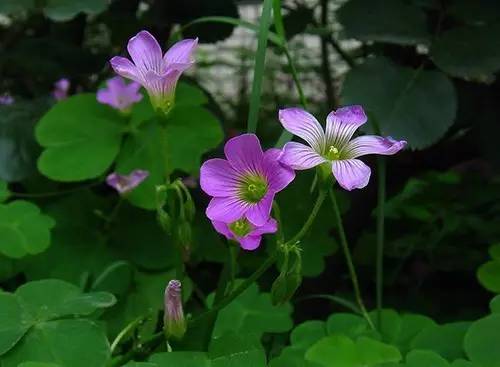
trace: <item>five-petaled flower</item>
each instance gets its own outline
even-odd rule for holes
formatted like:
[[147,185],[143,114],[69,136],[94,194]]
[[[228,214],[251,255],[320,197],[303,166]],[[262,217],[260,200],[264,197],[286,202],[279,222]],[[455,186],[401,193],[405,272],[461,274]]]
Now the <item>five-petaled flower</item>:
[[270,217],[267,222],[261,226],[256,226],[250,222],[245,218],[230,223],[226,223],[219,221],[212,221],[213,226],[217,232],[223,235],[228,239],[237,241],[244,250],[254,250],[259,247],[262,235],[267,234],[276,233],[278,226],[277,221]]
[[139,90],[141,86],[138,82],[134,82],[126,84],[124,78],[117,76],[106,81],[107,88],[101,89],[97,92],[97,99],[100,103],[109,105],[114,108],[126,113],[130,111],[130,107],[135,103],[140,101],[143,97]]
[[279,111],[279,118],[285,129],[306,141],[309,146],[296,142],[289,142],[284,147],[281,162],[297,170],[308,169],[320,165],[328,165],[340,186],[347,190],[365,187],[369,181],[371,170],[367,165],[356,158],[370,154],[391,155],[397,153],[406,146],[406,141],[398,141],[389,137],[384,137],[369,135],[357,137],[351,140],[355,130],[366,122],[367,118],[362,107],[356,105],[340,108],[327,116],[326,132],[313,115],[299,108],[287,108]]
[[53,97],[58,101],[66,99],[71,85],[69,80],[65,78],[61,78],[56,82],[54,84]]
[[128,175],[122,175],[115,172],[112,173],[107,176],[106,181],[107,184],[112,187],[116,190],[121,194],[125,194],[129,192],[135,188],[141,183],[149,176],[149,172],[144,170],[134,170]]
[[295,177],[294,171],[278,162],[282,151],[278,149],[270,149],[264,152],[256,135],[252,134],[244,134],[228,140],[224,148],[226,159],[210,159],[202,165],[200,173],[200,185],[203,191],[213,197],[208,206],[206,212],[209,219],[235,226],[237,221],[247,220],[252,225],[259,227],[268,223],[273,200],[276,193],[284,189]]
[[198,43],[198,39],[185,39],[175,44],[162,56],[162,50],[156,39],[148,31],[142,31],[128,41],[127,49],[133,62],[126,58],[118,56],[113,57],[110,61],[112,67],[116,73],[124,77],[135,81],[143,85],[149,94],[152,105],[167,114],[172,108],[175,96],[175,88],[180,75],[186,70],[193,65],[192,55]]

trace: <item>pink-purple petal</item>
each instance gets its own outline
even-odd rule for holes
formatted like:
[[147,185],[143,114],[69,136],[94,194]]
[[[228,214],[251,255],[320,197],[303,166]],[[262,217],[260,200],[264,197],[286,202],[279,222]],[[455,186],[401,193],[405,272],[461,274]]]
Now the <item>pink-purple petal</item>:
[[136,67],[129,59],[119,56],[115,56],[109,61],[114,71],[119,75],[125,78],[133,80],[140,82],[143,81],[139,74]]
[[262,173],[263,152],[259,140],[255,134],[243,134],[228,140],[224,148],[225,155],[231,166],[240,173],[250,172],[258,174]]
[[200,185],[203,191],[209,195],[215,197],[222,197],[233,196],[237,194],[238,182],[238,174],[225,159],[210,159],[201,165],[200,174]]
[[152,70],[160,74],[163,72],[163,61],[161,48],[156,39],[147,31],[141,31],[135,36],[130,39],[128,44],[127,49],[135,65],[141,74],[149,70]]
[[252,251],[256,249],[260,246],[261,239],[260,235],[256,236],[250,235],[246,235],[248,236],[236,238],[244,250]]
[[269,234],[276,233],[278,228],[278,224],[276,220],[273,218],[269,218],[269,219],[264,225],[257,227],[254,228],[252,232],[249,233],[249,235],[256,236],[264,234]]
[[362,107],[358,105],[347,106],[331,112],[327,117],[326,136],[327,145],[332,145],[340,150],[342,148],[348,143],[357,129],[367,121],[367,117]]
[[318,152],[323,150],[325,143],[325,135],[323,129],[315,117],[303,109],[297,108],[287,108],[279,111],[279,119],[285,129],[295,135],[305,140],[312,148]]
[[234,239],[234,236],[230,229],[228,224],[224,222],[218,221],[211,221],[214,228],[217,232],[223,235],[228,239]]
[[166,64],[191,64],[193,54],[198,44],[198,38],[194,39],[185,39],[174,44],[164,55],[163,59]]
[[269,189],[275,192],[275,193],[281,191],[293,181],[295,177],[295,171],[290,167],[279,162],[284,151],[275,148],[271,148],[264,152],[264,156],[263,169],[265,174],[267,178],[268,184]]
[[288,166],[296,170],[303,170],[312,168],[323,163],[328,161],[320,155],[314,150],[312,148],[300,143],[294,142],[290,142],[285,145],[283,149],[283,153],[280,160],[283,164]]
[[227,223],[231,223],[241,218],[245,213],[247,211],[248,205],[236,197],[215,197],[211,199],[211,200],[206,210],[206,214],[208,218],[212,220],[219,221]]
[[361,136],[351,140],[345,148],[343,154],[349,158],[355,158],[369,154],[390,155],[396,154],[406,146],[407,142],[403,140],[399,141],[390,137],[372,136],[369,135],[365,136]]
[[246,212],[246,217],[253,225],[257,226],[261,226],[265,224],[269,220],[273,201],[274,197],[274,192],[269,191],[258,203],[249,205],[248,209]]
[[361,161],[357,159],[349,159],[345,160],[338,160],[332,162],[332,172],[337,181],[341,187],[349,191],[356,189],[364,188],[368,184],[370,177],[371,173],[371,169],[367,165]]

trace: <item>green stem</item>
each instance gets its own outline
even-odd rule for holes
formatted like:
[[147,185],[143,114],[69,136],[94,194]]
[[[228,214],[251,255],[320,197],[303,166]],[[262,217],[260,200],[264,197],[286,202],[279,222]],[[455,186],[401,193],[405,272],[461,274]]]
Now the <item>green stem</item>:
[[321,190],[318,195],[318,197],[310,214],[308,218],[300,230],[292,239],[287,242],[287,244],[294,244],[300,240],[307,232],[312,224],[313,224],[314,220],[318,213],[326,197],[327,192],[325,190]]
[[271,254],[251,276],[247,278],[229,295],[218,303],[214,304],[213,308],[208,311],[189,321],[189,325],[195,324],[207,317],[215,313],[216,313],[229,304],[236,298],[240,295],[254,282],[272,266],[276,260],[278,253],[278,249]]
[[375,330],[375,328],[367,311],[364,305],[362,298],[357,275],[355,269],[345,233],[342,220],[340,211],[333,189],[329,189],[330,197],[332,204],[334,210],[337,227],[339,232],[340,240],[341,244],[348,267],[354,291],[356,300],[362,314],[372,329]]
[[258,36],[258,42],[255,60],[254,75],[252,86],[247,127],[248,132],[255,133],[257,128],[258,117],[261,101],[261,93],[264,70],[269,28],[271,19],[272,9],[272,0],[264,0],[264,2],[260,19],[260,24]]
[[376,252],[376,293],[377,315],[377,325],[380,330],[381,327],[382,320],[381,313],[383,305],[383,270],[385,230],[385,218],[384,211],[386,191],[386,166],[384,157],[378,157],[377,163],[378,165],[377,171],[378,175],[378,189],[377,198],[378,202],[377,207]]

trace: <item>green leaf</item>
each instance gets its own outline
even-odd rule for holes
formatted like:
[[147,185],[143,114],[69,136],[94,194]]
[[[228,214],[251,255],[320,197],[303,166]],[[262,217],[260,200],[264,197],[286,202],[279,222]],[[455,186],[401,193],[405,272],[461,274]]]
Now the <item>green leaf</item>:
[[491,246],[490,245],[489,251],[488,249],[489,254],[493,260],[500,260],[500,244],[495,244]]
[[208,99],[204,92],[198,87],[184,82],[179,82],[176,89],[175,105],[177,108],[187,106],[199,106],[204,105],[208,103]]
[[55,224],[54,220],[48,216],[41,213],[37,206],[27,201],[18,200],[5,204],[0,204],[0,253],[13,258],[20,258],[28,254],[35,254],[40,253],[47,249],[50,243],[50,230]]
[[158,120],[152,120],[141,126],[140,130],[133,133],[126,138],[117,160],[116,171],[123,174],[127,174],[136,169],[148,170],[149,176],[141,184],[127,195],[127,199],[133,204],[144,209],[154,209],[156,206],[156,186],[165,183],[168,171],[167,160],[167,151],[166,134],[165,129],[160,126]]
[[27,283],[18,288],[15,293],[23,307],[27,311],[37,320],[47,320],[64,317],[65,316],[88,315],[99,309],[109,307],[115,305],[116,299],[112,294],[105,292],[83,293],[81,289],[69,283],[55,279],[46,279]]
[[439,354],[444,358],[448,360],[452,360],[465,357],[463,349],[463,340],[466,332],[470,325],[470,322],[457,322],[441,325],[432,325],[422,330],[415,338],[412,343],[412,349],[430,350]]
[[13,105],[0,105],[0,178],[9,182],[20,181],[32,175],[36,172],[36,160],[39,154],[40,149],[34,138],[34,128],[41,115],[48,109],[48,104],[46,99],[36,99],[32,101],[17,100]]
[[[338,247],[336,242],[331,233],[334,226],[331,209],[328,205],[324,204],[320,210],[314,222],[306,235],[302,239],[300,244],[302,248],[302,274],[307,277],[315,277],[322,273],[325,267],[325,258],[335,252]],[[283,230],[286,238],[290,238],[298,232],[304,223],[310,213],[314,203],[304,193],[308,193],[314,178],[314,172],[302,172],[297,174],[295,180],[283,191],[278,194],[277,199],[283,218]],[[342,205],[344,210],[347,205]],[[341,204],[345,204],[344,199]]]
[[222,142],[223,136],[223,132],[220,123],[212,113],[202,107],[188,106],[181,105],[173,109],[169,117],[166,128],[167,142],[167,148],[169,160],[169,168],[170,172],[178,169],[194,176],[198,176],[199,172],[201,156],[205,153],[215,148]]
[[134,270],[132,266],[128,262],[122,261],[118,261],[109,265],[95,280],[92,286],[92,291],[104,291],[112,293],[116,296],[125,294],[128,290],[131,284]]
[[493,260],[487,262],[479,267],[477,273],[477,277],[482,286],[491,291],[496,293],[500,293],[500,260]]
[[369,327],[365,319],[359,316],[353,314],[345,313],[335,313],[330,316],[327,321],[326,326],[328,334],[342,334],[352,338],[355,338],[368,332],[369,331]]
[[406,362],[405,367],[422,367],[426,366],[431,367],[448,367],[449,363],[439,355],[431,351],[424,351],[417,350],[409,352],[406,358]]
[[500,295],[497,295],[491,300],[490,304],[490,308],[492,313],[500,313]]
[[158,367],[158,365],[154,363],[144,362],[135,362],[133,361],[126,364],[125,367]]
[[106,207],[101,197],[97,197],[89,191],[83,191],[62,198],[51,203],[46,208],[47,213],[56,220],[56,225],[52,232],[51,245],[44,253],[26,258],[24,269],[29,280],[35,280],[49,278],[58,278],[79,285],[87,277],[94,279],[102,272],[107,265],[116,260],[115,256],[107,245],[102,235],[99,231],[102,226],[102,219],[95,215],[96,210],[103,211]]
[[18,367],[60,367],[60,365],[52,363],[36,362],[23,362],[25,363],[21,363]]
[[500,32],[500,24],[491,24],[476,27],[468,26],[453,28],[445,32],[434,42],[430,52],[430,56],[437,66],[447,73],[460,78],[480,80],[487,81],[496,71],[500,70],[500,39],[498,35]]
[[429,42],[429,35],[427,29],[427,21],[424,12],[417,7],[401,0],[373,0],[369,1],[359,0],[352,0],[347,2],[336,12],[340,23],[344,26],[347,37],[354,38],[364,41],[372,41],[385,42],[399,44],[417,44]]
[[44,10],[44,14],[53,21],[67,21],[72,19],[80,13],[82,12],[89,15],[96,15],[106,10],[109,1],[103,0],[47,0]]
[[213,335],[216,337],[220,337],[228,332],[243,332],[247,334],[254,334],[260,337],[264,332],[275,333],[285,332],[291,329],[293,325],[290,315],[292,310],[292,306],[288,303],[278,306],[272,306],[271,299],[269,293],[260,293],[257,284],[252,284],[248,289],[227,306],[220,311],[217,318]]
[[14,346],[23,336],[26,333],[33,323],[31,316],[25,313],[17,297],[12,294],[0,292],[0,355],[4,354]]
[[11,193],[10,192],[8,188],[8,186],[6,182],[2,180],[0,180],[0,203],[5,201],[6,200],[7,200]]
[[78,320],[61,320],[46,322],[41,322],[34,326],[18,344],[6,354],[2,356],[2,367],[18,367],[18,364],[27,360],[50,363],[56,363],[63,367],[103,367],[110,358],[110,350],[108,342],[102,330],[94,322],[87,320],[82,319]]
[[361,337],[355,342],[346,336],[340,335],[333,335],[322,339],[312,346],[306,353],[306,359],[316,362],[326,367],[335,367],[339,366],[348,367],[366,367],[375,366],[382,363],[397,362],[402,358],[397,348],[369,338]]
[[79,94],[58,103],[42,117],[36,128],[36,137],[39,143],[45,148],[38,161],[38,168],[43,174],[52,179],[60,181],[78,181],[100,177],[109,168],[117,155],[120,148],[121,139],[125,126],[125,121],[117,112],[97,102],[95,94]]
[[[342,91],[342,104],[361,104],[368,112],[370,119],[375,119],[380,128],[382,135],[386,135],[407,140],[411,147],[417,149],[423,149],[433,144],[442,138],[455,119],[457,104],[454,87],[450,80],[442,73],[420,69],[416,70],[398,66],[386,59],[380,58],[369,59],[363,64],[354,68],[347,74]],[[362,129],[366,132],[373,132],[372,123],[366,123]]]
[[210,344],[209,349],[210,367],[266,367],[266,355],[264,350],[256,338],[248,335],[242,335],[231,332],[222,336],[222,337],[213,339]]
[[470,361],[482,367],[500,367],[500,349],[498,343],[498,335],[500,328],[500,314],[493,314],[472,323],[464,338],[464,349]]
[[156,364],[159,367],[173,367],[171,366],[180,367],[210,367],[210,362],[206,353],[202,352],[189,352],[179,352],[161,353],[155,354],[150,357],[149,361]]

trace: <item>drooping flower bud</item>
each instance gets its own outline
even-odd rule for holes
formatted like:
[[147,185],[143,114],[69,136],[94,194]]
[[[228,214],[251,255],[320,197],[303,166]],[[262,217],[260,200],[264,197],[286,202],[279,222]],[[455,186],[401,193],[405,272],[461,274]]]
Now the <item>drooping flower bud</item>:
[[164,301],[165,305],[164,312],[164,332],[167,339],[171,338],[180,339],[184,336],[187,328],[183,310],[182,301],[181,282],[178,280],[171,280],[166,287]]
[[115,172],[108,175],[106,179],[106,183],[113,188],[123,195],[131,191],[144,181],[149,175],[149,172],[144,170],[134,170],[128,175],[122,175]]
[[58,101],[66,99],[68,96],[68,94],[71,84],[69,80],[65,78],[61,78],[56,82],[54,84],[53,97]]

